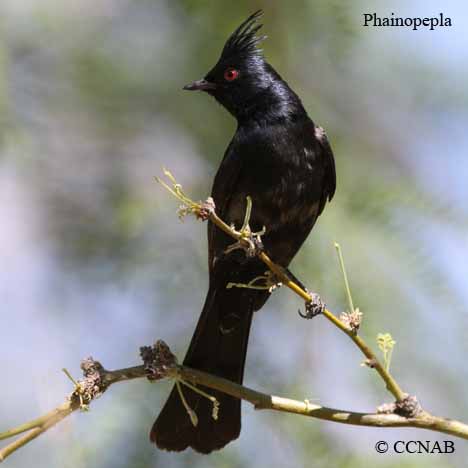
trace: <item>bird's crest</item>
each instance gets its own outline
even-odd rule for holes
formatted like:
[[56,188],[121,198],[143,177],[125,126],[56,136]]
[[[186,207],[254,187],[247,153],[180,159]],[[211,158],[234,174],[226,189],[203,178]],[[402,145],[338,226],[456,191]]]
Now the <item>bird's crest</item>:
[[257,31],[264,25],[256,23],[263,15],[263,10],[258,10],[246,19],[231,35],[226,42],[221,55],[222,59],[227,59],[234,56],[241,56],[245,57],[250,56],[262,57],[262,50],[256,46],[268,36],[263,35],[259,37],[256,36]]

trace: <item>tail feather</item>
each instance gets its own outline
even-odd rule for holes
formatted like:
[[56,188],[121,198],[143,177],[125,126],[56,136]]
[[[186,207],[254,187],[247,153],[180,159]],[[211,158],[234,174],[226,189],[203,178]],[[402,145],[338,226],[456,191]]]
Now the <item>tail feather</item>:
[[[224,284],[222,287],[210,287],[203,309],[183,364],[237,382],[242,384],[249,333],[254,310],[267,299],[269,293],[236,288],[226,289]],[[190,407],[197,413],[198,425],[194,427],[175,386],[152,428],[150,438],[159,448],[171,451],[183,451],[189,446],[201,453],[208,453],[221,448],[239,436],[241,427],[241,401],[223,393],[200,386],[206,393],[216,397],[220,404],[217,420],[213,419],[211,401],[182,385],[183,394]]]

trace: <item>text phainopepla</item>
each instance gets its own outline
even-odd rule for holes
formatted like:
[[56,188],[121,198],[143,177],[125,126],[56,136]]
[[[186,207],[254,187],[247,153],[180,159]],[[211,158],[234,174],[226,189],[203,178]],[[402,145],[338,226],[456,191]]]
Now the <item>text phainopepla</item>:
[[[309,118],[299,98],[265,59],[256,45],[266,37],[255,36],[261,25],[257,23],[263,12],[258,11],[241,24],[228,39],[217,63],[205,77],[184,87],[188,90],[202,90],[211,95],[237,119],[237,130],[228,147],[215,178],[212,193],[218,215],[225,221],[240,226],[244,219],[247,195],[251,197],[253,206],[250,227],[254,232],[266,227],[266,233],[262,236],[263,247],[272,260],[286,268],[308,235],[327,201],[333,197],[336,183],[334,158],[324,131]],[[241,251],[225,252],[234,241],[210,222],[208,228],[209,264],[209,289],[203,309],[184,361],[186,365],[242,384],[249,333],[253,312],[261,308],[269,296],[269,291],[240,288],[226,288],[227,282],[246,283],[265,273],[266,267],[257,257],[249,258]],[[202,388],[220,401],[218,420],[212,418],[212,403],[206,398],[183,386],[186,401],[198,416],[198,425],[193,424],[175,386],[151,431],[151,439],[161,449],[180,452],[190,446],[200,453],[208,453],[221,448],[239,436],[241,425],[241,401],[213,390]]]

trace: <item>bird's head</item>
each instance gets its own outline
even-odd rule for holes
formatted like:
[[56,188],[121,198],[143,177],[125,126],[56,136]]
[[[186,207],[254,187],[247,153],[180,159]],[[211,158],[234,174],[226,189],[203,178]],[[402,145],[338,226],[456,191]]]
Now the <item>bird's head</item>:
[[[263,107],[271,107],[280,98],[288,98],[297,97],[288,87],[272,67],[265,61],[261,50],[256,46],[267,37],[255,35],[262,26],[258,21],[263,15],[261,9],[247,18],[231,35],[226,42],[222,51],[221,56],[215,66],[202,79],[189,84],[184,87],[185,90],[199,90],[204,91],[211,95],[239,120],[249,113],[264,111]],[[290,96],[284,96],[290,93]]]

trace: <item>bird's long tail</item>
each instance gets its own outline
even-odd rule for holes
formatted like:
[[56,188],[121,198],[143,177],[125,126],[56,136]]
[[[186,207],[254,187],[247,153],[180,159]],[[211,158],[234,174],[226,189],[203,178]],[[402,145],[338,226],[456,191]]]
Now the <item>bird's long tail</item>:
[[[242,383],[249,335],[253,312],[259,308],[269,296],[268,292],[238,288],[226,289],[226,281],[219,281],[221,275],[217,275],[217,285],[211,285],[200,317],[186,356],[184,360],[185,365],[228,379],[237,383]],[[213,406],[211,401],[181,384],[182,391],[187,403],[196,413],[199,423],[194,426],[175,386],[152,428],[150,438],[159,448],[171,451],[181,451],[190,446],[198,452],[207,453],[221,448],[239,436],[241,425],[241,402],[237,399],[217,391],[200,386],[203,391],[216,397],[219,402],[218,418],[214,420],[212,412]],[[235,272],[236,280],[250,281],[254,277],[256,269],[246,268]]]

